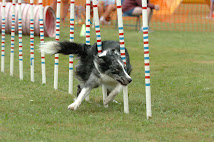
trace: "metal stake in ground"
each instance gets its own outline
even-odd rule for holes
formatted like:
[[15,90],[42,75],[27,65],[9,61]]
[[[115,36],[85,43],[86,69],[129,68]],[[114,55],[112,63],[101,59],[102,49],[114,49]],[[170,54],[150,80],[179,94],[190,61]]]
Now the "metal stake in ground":
[[[56,17],[56,38],[55,36],[56,41],[59,41],[60,33],[60,12],[61,0],[57,0],[57,4]],[[58,72],[59,58],[59,54],[55,54],[55,58],[54,73],[54,89],[58,89]]]
[[[43,17],[44,17],[43,14],[43,0],[39,0],[39,6],[40,20],[39,18],[40,26],[40,43],[41,45],[44,44],[44,24],[43,20],[44,22]],[[46,84],[46,78],[45,63],[45,54],[43,53],[41,53],[41,61],[42,75],[42,84]]]
[[5,0],[3,0],[2,3],[2,43],[1,48],[2,46],[1,51],[1,72],[4,72],[5,68],[5,60],[4,62],[5,58]]
[[[124,37],[123,22],[122,17],[122,13],[121,0],[118,0],[116,1],[117,5],[117,10],[118,24],[119,34],[120,46],[120,50],[121,58],[125,65],[126,65],[125,47]],[[124,107],[124,111],[125,113],[129,113],[128,97],[128,88],[126,85],[124,88],[123,86],[123,91]]]
[[145,72],[145,81],[146,97],[146,106],[147,114],[147,118],[148,120],[151,116],[152,118],[151,101],[151,96],[150,79],[150,73],[149,56],[149,46],[148,29],[149,29],[148,27],[148,23],[147,6],[147,0],[142,0],[142,14],[143,32],[144,48],[144,56]]
[[[75,12],[74,8],[75,4],[74,6],[74,0],[71,0],[70,3],[70,41],[73,42],[74,42],[74,10]],[[68,93],[71,94],[73,94],[73,56],[71,53],[69,56],[69,89]]]

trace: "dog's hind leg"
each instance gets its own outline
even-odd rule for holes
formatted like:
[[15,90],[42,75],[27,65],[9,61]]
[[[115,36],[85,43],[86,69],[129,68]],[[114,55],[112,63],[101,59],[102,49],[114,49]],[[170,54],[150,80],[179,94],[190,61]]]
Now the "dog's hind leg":
[[110,93],[106,99],[104,101],[104,105],[106,105],[110,102],[113,101],[117,94],[121,91],[122,87],[121,83],[120,85],[119,83]]
[[88,96],[91,90],[91,88],[89,87],[84,87],[81,91],[78,97],[77,98],[74,103],[70,104],[68,107],[68,109],[75,110],[79,107],[81,103],[84,99],[87,95]]

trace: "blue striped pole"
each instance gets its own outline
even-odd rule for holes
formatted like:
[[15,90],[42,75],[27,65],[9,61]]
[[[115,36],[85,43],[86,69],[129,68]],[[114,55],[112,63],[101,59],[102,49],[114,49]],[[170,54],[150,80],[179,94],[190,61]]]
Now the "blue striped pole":
[[10,75],[13,76],[14,66],[14,47],[15,33],[15,12],[16,0],[13,0],[12,3],[12,17],[11,32],[11,46],[10,61]]
[[[86,27],[86,35],[85,33],[86,37],[86,44],[89,45],[90,45],[90,4],[91,0],[86,0],[86,19],[85,23]],[[89,97],[88,95],[85,99],[85,100],[89,101]]]
[[[40,45],[44,44],[44,24],[43,20],[44,22],[43,16],[44,18],[43,13],[43,0],[39,0],[39,10],[40,16],[39,20],[40,26]],[[45,62],[45,54],[43,53],[41,53],[41,61],[42,75],[42,84],[46,84],[46,77]]]
[[[118,22],[119,36],[120,46],[120,50],[121,58],[125,65],[126,65],[125,47],[124,35],[123,22],[122,15],[122,11],[121,0],[118,0],[116,1],[117,5],[117,12]],[[128,97],[128,88],[129,87],[125,86],[123,88],[123,93],[124,107],[124,111],[125,113],[129,113]]]
[[98,54],[99,56],[102,52],[102,46],[101,37],[100,30],[99,17],[98,13],[97,0],[93,0],[93,10],[94,14],[95,26],[96,33],[97,45]]
[[144,57],[145,73],[145,81],[146,97],[146,105],[147,119],[151,118],[152,117],[151,102],[151,96],[150,79],[150,72],[149,55],[149,45],[148,28],[148,23],[147,6],[147,0],[142,0],[142,9],[143,31],[144,48]]
[[86,44],[89,45],[90,45],[90,3],[91,1],[90,0],[86,0]]
[[[75,12],[74,8],[75,4],[74,6],[74,0],[71,0],[70,3],[70,41],[73,42],[74,42],[74,10]],[[68,93],[71,94],[73,94],[73,56],[71,53],[69,56],[69,89]]]
[[[95,24],[96,36],[97,42],[97,46],[98,54],[99,56],[102,52],[102,46],[101,35],[100,30],[99,17],[98,13],[97,0],[93,0],[93,10],[94,14],[93,12],[95,22],[94,22]],[[104,85],[102,85],[103,101],[104,104],[104,101],[107,97],[107,90]],[[107,107],[108,107],[108,105],[104,106]]]
[[34,0],[30,0],[30,63],[31,77],[31,81],[34,82],[34,8],[33,3],[34,5]]
[[[59,41],[60,33],[60,12],[61,0],[57,0],[57,4],[56,17],[56,38],[55,36],[56,41]],[[58,87],[58,70],[59,58],[59,54],[55,54],[55,58],[54,73],[54,89],[56,89],[57,91]]]
[[2,3],[2,40],[1,44],[2,42],[1,47],[1,72],[4,72],[5,70],[5,0],[3,0]]
[[18,30],[19,44],[19,70],[20,80],[23,80],[23,62],[22,47],[22,11],[21,4],[21,0],[18,0]]

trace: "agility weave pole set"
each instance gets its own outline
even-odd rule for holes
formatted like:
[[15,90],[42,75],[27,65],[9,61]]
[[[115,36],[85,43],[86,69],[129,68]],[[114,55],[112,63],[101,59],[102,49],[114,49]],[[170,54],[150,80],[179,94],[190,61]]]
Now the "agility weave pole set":
[[[146,94],[146,100],[147,120],[152,116],[151,109],[151,99],[150,76],[149,53],[148,30],[147,5],[147,0],[142,0],[143,27],[144,49],[145,78]],[[117,7],[118,25],[120,46],[120,50],[121,58],[126,66],[125,48],[124,33],[122,15],[122,11],[121,0],[116,0]],[[30,7],[31,8],[30,15],[30,57],[31,77],[31,81],[34,82],[34,23],[33,16],[34,12],[33,7],[33,0],[30,0]],[[19,66],[20,80],[23,80],[23,67],[22,44],[22,24],[21,13],[22,15],[21,8],[21,0],[19,0],[18,3],[19,7],[18,22],[19,23],[18,28],[19,34],[18,32],[19,38]],[[14,49],[15,27],[15,0],[13,0],[12,13],[11,36],[11,44],[10,67],[10,75],[13,76],[14,56]],[[97,4],[97,0],[93,0],[93,7],[95,24],[96,36],[97,42],[98,54],[102,54],[102,44],[100,30],[98,10]],[[1,67],[1,71],[4,72],[5,40],[5,15],[4,17],[5,9],[5,0],[3,0],[2,9],[2,38]],[[86,44],[90,45],[90,0],[86,0]],[[39,0],[39,8],[40,16],[39,20],[40,30],[40,44],[44,44],[44,25],[42,0]],[[74,0],[70,0],[70,41],[73,42],[74,40]],[[73,95],[73,55],[69,55],[69,84],[68,93]],[[60,33],[60,10],[61,0],[57,0],[56,23],[56,41],[59,41]],[[54,89],[58,89],[58,75],[59,55],[57,54],[55,55],[54,76]],[[128,98],[128,86],[123,87],[124,111],[125,113],[129,113]],[[42,84],[46,84],[45,61],[45,55],[41,53],[41,58],[42,80]],[[106,88],[102,86],[103,98],[104,100],[107,96],[107,92]]]

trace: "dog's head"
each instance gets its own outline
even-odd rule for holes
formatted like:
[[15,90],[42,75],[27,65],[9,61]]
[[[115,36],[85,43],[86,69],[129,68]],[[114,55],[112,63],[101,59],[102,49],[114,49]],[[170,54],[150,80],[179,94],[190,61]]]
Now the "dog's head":
[[121,84],[126,86],[127,85],[133,80],[131,78],[126,71],[126,67],[121,59],[120,54],[118,53],[113,49],[111,50],[105,51],[100,55],[95,57],[94,63],[97,70],[102,74],[104,74],[110,77]]

